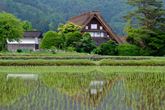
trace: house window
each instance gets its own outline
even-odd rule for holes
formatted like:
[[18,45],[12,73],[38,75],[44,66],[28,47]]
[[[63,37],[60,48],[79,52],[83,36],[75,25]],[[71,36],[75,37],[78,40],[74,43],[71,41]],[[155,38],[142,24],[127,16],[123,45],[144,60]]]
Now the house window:
[[105,37],[105,33],[103,32],[90,32],[91,37]]
[[84,28],[87,30],[90,28],[87,26]]
[[97,29],[97,24],[91,24],[91,29]]
[[100,30],[103,30],[103,28],[104,27],[100,26]]
[[100,32],[95,32],[95,37],[100,37]]
[[104,37],[104,33],[102,31],[101,36],[102,37]]

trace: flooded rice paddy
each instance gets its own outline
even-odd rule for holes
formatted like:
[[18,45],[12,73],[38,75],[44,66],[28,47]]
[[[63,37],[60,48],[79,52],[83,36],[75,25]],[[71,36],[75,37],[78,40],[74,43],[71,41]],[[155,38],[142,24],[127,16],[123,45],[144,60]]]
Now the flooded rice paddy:
[[97,71],[92,71],[87,73],[49,73],[45,74],[23,73],[0,73],[0,79],[1,83],[0,84],[0,110],[165,110],[165,73],[131,73],[127,74],[117,73],[110,74]]

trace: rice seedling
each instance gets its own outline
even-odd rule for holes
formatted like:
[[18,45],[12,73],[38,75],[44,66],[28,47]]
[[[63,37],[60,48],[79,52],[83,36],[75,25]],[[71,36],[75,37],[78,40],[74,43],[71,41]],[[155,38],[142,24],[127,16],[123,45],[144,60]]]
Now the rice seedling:
[[[0,67],[0,109],[7,110],[19,109],[32,110],[81,110],[131,110],[163,110],[165,107],[165,76],[164,67],[131,67],[127,66],[123,67],[110,67],[106,66],[101,67],[95,66],[97,67],[85,67],[80,67],[17,67]],[[7,74],[13,72],[19,74],[24,73],[35,74],[38,76],[39,80],[31,80],[16,78],[11,78],[7,80]]]

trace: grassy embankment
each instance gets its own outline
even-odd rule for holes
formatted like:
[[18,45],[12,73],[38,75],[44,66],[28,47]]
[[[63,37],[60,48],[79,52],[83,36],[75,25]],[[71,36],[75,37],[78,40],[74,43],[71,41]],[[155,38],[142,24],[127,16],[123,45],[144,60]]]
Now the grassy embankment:
[[123,56],[102,56],[89,54],[73,53],[68,52],[64,53],[59,53],[55,54],[43,53],[38,54],[36,53],[29,54],[21,53],[22,54],[14,53],[7,53],[5,54],[1,53],[0,56],[0,66],[165,66],[165,57],[145,57],[141,56],[137,57]]

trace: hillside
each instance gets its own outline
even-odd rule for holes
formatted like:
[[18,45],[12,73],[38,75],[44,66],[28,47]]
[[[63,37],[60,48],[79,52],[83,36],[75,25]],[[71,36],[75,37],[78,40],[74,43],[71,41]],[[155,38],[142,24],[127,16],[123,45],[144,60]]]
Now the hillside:
[[124,33],[122,31],[124,26],[124,22],[123,17],[126,13],[127,11],[131,9],[126,3],[126,0],[104,0],[104,3],[100,0],[1,0],[0,3],[0,11],[6,11],[15,14],[15,15],[23,20],[27,20],[31,22],[32,22],[34,28],[38,29],[39,30],[46,31],[50,29],[55,29],[60,23],[64,23],[65,22],[71,17],[86,11],[97,10],[101,11],[102,14],[106,20],[112,27],[116,33],[120,33],[120,34]]

